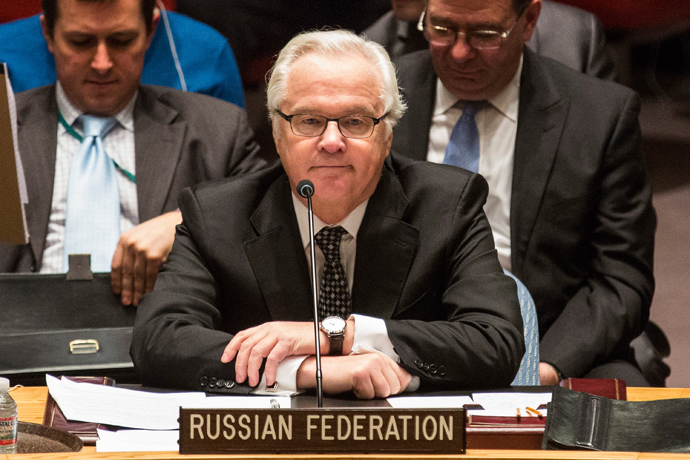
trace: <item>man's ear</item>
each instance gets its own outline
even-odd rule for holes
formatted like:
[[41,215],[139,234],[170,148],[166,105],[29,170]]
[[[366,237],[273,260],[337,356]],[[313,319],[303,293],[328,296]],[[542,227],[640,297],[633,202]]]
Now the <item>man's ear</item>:
[[542,4],[541,0],[532,0],[532,1],[527,8],[524,13],[526,20],[526,24],[525,28],[523,32],[523,39],[526,43],[530,39],[534,30],[541,11]]
[[271,129],[272,135],[276,149],[277,154],[281,157],[281,154],[280,149],[281,151],[279,140],[280,142],[280,134],[276,130],[281,128],[277,127],[273,127],[273,119],[271,122]]
[[41,14],[40,18],[40,22],[43,36],[47,44],[49,51],[54,54],[54,48],[53,37],[48,30],[48,29],[45,18],[43,14]]
[[157,27],[160,20],[161,14],[159,9],[158,8],[154,8],[153,16],[152,21],[151,28],[147,36],[147,49],[149,47],[155,33]]

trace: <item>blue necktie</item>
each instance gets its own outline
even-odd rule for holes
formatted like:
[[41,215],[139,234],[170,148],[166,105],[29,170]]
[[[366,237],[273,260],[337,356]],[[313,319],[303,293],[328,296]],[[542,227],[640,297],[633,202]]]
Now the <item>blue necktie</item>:
[[454,127],[445,154],[443,163],[464,168],[473,172],[478,172],[479,158],[480,149],[479,146],[479,136],[475,118],[476,113],[483,107],[485,101],[466,101],[463,106],[463,111],[462,115]]
[[113,254],[120,236],[120,203],[115,164],[103,148],[102,139],[118,122],[113,118],[102,118],[89,115],[81,115],[84,133],[83,140],[71,163],[68,188],[64,246],[64,256],[63,269],[68,271],[68,254],[91,254],[91,269],[95,272],[110,272]]

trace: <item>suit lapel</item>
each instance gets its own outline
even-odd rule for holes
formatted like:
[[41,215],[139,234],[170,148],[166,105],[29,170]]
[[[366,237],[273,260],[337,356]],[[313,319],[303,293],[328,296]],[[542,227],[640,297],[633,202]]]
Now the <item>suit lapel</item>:
[[55,94],[55,85],[33,91],[25,107],[20,109],[17,117],[20,151],[27,187],[29,204],[26,208],[27,225],[29,230],[31,248],[37,265],[41,263],[51,208],[55,169],[57,142],[58,109]]
[[353,302],[353,312],[381,318],[391,318],[398,304],[418,246],[418,230],[401,220],[408,203],[399,182],[390,170],[384,168],[382,175],[376,190],[369,201],[365,215],[357,236],[357,248],[352,298]]
[[184,138],[187,128],[186,122],[176,120],[179,113],[170,107],[160,102],[152,92],[145,87],[140,87],[134,111],[135,152],[139,221],[143,222],[161,214],[169,197],[172,182],[177,165],[182,152]]
[[258,236],[244,243],[244,248],[273,320],[310,321],[313,317],[313,309],[309,271],[292,202],[290,185],[285,174],[273,183],[250,219]]
[[409,109],[399,122],[400,128],[394,131],[392,150],[401,153],[410,158],[426,161],[429,139],[429,130],[434,108],[436,88],[436,78],[430,55],[427,51],[423,51],[404,56],[401,62],[401,86]]
[[553,82],[534,53],[525,48],[523,70],[521,81],[517,136],[515,148],[511,206],[511,259],[513,272],[520,278],[523,262],[551,172],[568,112],[569,100],[559,94]]

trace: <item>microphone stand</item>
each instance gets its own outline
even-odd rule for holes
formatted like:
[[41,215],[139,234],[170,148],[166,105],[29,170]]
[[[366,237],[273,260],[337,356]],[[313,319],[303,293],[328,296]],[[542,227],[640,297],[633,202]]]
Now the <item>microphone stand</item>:
[[315,261],[314,221],[313,217],[312,198],[314,191],[313,184],[307,180],[303,180],[298,184],[297,189],[298,193],[303,197],[307,199],[308,206],[309,226],[311,266],[312,288],[314,316],[315,351],[316,367],[316,382],[317,402],[318,408],[322,408],[323,404],[323,392],[322,381],[321,358],[319,320],[318,307],[317,284]]

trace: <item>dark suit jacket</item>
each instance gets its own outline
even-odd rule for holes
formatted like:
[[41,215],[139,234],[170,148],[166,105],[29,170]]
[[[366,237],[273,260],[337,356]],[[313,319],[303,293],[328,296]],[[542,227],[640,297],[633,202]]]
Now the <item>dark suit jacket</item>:
[[[541,13],[532,36],[527,45],[539,54],[556,60],[581,72],[604,79],[614,80],[615,75],[614,65],[606,47],[604,28],[595,15],[581,9],[549,0],[543,0]],[[407,37],[403,40],[398,34],[398,27],[401,22],[396,19],[391,10],[363,32],[366,37],[384,46],[393,59],[412,52],[428,49],[428,45],[422,33],[417,30],[417,22],[403,23],[407,30]]]
[[[541,360],[555,364],[565,376],[579,377],[593,367],[616,358],[631,359],[628,345],[642,330],[648,318],[654,287],[652,264],[656,220],[642,154],[638,119],[640,100],[636,93],[620,85],[583,75],[547,58],[541,58],[526,48],[521,79],[517,137],[515,149],[510,222],[511,229],[512,271],[528,287],[536,302],[541,338]],[[408,102],[408,111],[394,131],[393,150],[413,158],[425,160],[434,101],[436,78],[429,52],[423,51],[405,56],[399,60],[400,83]]]
[[[489,225],[482,210],[488,189],[483,177],[452,167],[402,159],[387,162],[376,190],[370,199],[357,238],[357,249],[352,294],[353,312],[386,319],[387,330],[405,369],[421,378],[423,386],[434,388],[479,388],[508,386],[515,375],[524,351],[522,324],[514,282],[501,273]],[[219,357],[235,332],[269,321],[311,321],[313,312],[309,271],[294,211],[288,179],[280,165],[272,169],[183,192],[180,202],[184,221],[178,228],[175,244],[152,293],[142,299],[134,329],[131,353],[139,377],[149,385],[202,390],[211,379],[234,380],[234,363],[222,364]],[[246,386],[234,385],[229,391],[250,391]]]
[[[264,166],[266,161],[260,157],[244,111],[235,105],[207,96],[179,91],[165,87],[141,85],[134,111],[135,147],[139,221],[143,222],[164,213],[177,209],[177,198],[182,189],[200,182],[255,170]],[[40,270],[51,207],[57,143],[58,112],[54,84],[18,93],[16,97],[19,147],[27,183],[29,201],[26,210],[31,245],[11,245],[0,242],[0,272],[24,272]]]

